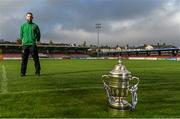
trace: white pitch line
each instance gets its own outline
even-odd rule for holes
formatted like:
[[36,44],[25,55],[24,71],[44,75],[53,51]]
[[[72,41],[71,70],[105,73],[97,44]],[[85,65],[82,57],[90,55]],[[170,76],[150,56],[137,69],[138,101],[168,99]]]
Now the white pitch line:
[[1,88],[1,93],[5,94],[8,93],[8,88],[7,90],[8,81],[7,83],[8,79],[7,77],[6,73],[7,75],[6,69],[4,65],[2,65],[2,75]]
[[10,92],[5,93],[1,93],[0,95],[7,94],[22,94],[35,93],[51,92],[58,91],[67,91],[78,90],[82,90],[95,89],[102,89],[103,91],[103,86],[101,87],[89,87],[75,88],[71,88],[57,89],[50,89],[38,90],[24,91]]

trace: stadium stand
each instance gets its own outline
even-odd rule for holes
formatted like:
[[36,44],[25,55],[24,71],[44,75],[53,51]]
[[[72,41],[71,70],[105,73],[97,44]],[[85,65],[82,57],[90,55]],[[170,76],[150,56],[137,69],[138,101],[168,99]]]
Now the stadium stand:
[[[119,46],[115,48],[105,47],[106,48],[101,47],[100,50],[100,57],[108,58],[109,57],[113,58],[112,57],[116,58],[120,56],[120,57],[125,58],[143,58],[141,57],[150,58],[180,58],[180,49],[176,47],[171,45],[167,45],[163,44],[162,46],[160,45],[147,45],[141,46],[134,48],[124,47],[126,48],[119,47]],[[96,57],[97,55],[97,48],[88,47],[84,46],[80,46],[65,44],[53,44],[43,43],[40,45],[38,45],[39,53],[40,58],[57,58],[64,59],[77,58],[81,58]],[[0,43],[0,59],[20,59],[21,57],[21,45],[14,43],[4,42],[6,43]]]
[[[80,58],[89,57],[89,55],[87,53],[88,47],[74,46],[69,46],[65,45],[67,46],[57,45],[58,44],[54,45],[42,44],[43,45],[38,45],[39,53],[40,58],[66,58],[64,59],[71,58]],[[15,44],[0,44],[0,51],[2,52],[0,56],[1,60],[3,58],[8,59],[13,58],[11,59],[17,58],[17,59],[21,58],[21,45]]]

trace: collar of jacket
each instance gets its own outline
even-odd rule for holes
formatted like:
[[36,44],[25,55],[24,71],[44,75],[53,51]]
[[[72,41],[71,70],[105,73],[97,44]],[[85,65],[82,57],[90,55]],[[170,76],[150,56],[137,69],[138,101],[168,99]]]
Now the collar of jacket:
[[31,21],[27,21],[28,24],[33,24],[33,22]]

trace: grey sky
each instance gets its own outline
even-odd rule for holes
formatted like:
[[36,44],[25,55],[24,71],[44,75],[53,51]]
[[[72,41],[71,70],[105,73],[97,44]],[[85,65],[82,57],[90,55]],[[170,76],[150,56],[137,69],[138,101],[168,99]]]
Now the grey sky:
[[112,45],[114,46],[118,44],[122,46],[128,44],[132,45],[155,44],[159,42],[163,43],[164,42],[180,47],[180,0],[37,0],[0,0],[0,38],[10,40],[14,40],[18,38],[19,30],[20,25],[25,21],[25,13],[28,11],[32,11],[34,14],[34,22],[38,24],[41,30],[42,34],[42,42],[49,42],[49,40],[60,43],[74,43],[81,44],[84,40],[89,44],[97,44],[97,35],[95,27],[96,23],[102,23],[102,28],[100,36],[100,44],[105,45]]

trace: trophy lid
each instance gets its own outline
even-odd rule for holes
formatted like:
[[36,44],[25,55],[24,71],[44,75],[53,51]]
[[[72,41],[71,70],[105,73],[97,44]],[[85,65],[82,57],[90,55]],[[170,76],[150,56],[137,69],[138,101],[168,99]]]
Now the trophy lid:
[[116,64],[113,70],[109,72],[111,76],[112,75],[125,76],[127,76],[131,74],[132,73],[128,71],[124,65],[123,65],[121,60],[119,59],[117,66]]

